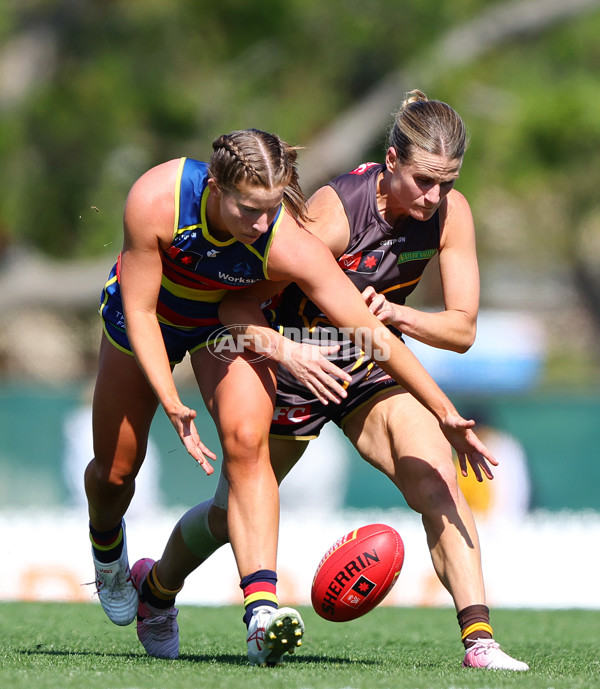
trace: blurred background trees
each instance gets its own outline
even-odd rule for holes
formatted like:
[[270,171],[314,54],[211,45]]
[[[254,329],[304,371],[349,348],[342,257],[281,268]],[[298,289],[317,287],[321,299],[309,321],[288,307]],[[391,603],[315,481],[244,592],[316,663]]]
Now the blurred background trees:
[[[269,0],[253,3],[237,0],[203,3],[193,0],[8,0],[0,5],[0,253],[1,323],[11,318],[19,298],[11,271],[16,256],[42,256],[27,284],[45,276],[46,285],[65,280],[64,289],[53,298],[59,311],[68,303],[67,292],[83,298],[69,320],[85,330],[86,317],[94,313],[102,279],[88,269],[73,277],[75,267],[99,261],[104,275],[120,248],[122,207],[128,189],[139,174],[157,162],[183,155],[207,159],[213,138],[226,131],[253,126],[274,131],[292,143],[308,147],[300,164],[306,192],[349,166],[323,176],[311,146],[321,144],[323,133],[379,85],[391,93],[393,106],[381,113],[383,125],[366,142],[348,135],[344,143],[354,155],[351,166],[369,159],[382,160],[391,110],[400,103],[406,90],[417,88],[452,105],[463,117],[472,137],[458,187],[471,202],[477,226],[482,275],[482,308],[532,311],[545,320],[550,335],[546,384],[597,384],[600,379],[597,340],[600,327],[600,144],[600,1],[571,0],[567,15],[557,14],[556,0],[424,0],[394,3],[385,0]],[[476,22],[480,16],[499,27],[499,17],[512,18],[516,30],[499,43],[492,40],[475,58],[441,64],[435,51],[452,32],[471,25],[471,36],[485,45],[486,33]],[[416,297],[434,305],[435,287]],[[467,37],[457,48],[468,53]],[[527,17],[528,31],[517,30]]]

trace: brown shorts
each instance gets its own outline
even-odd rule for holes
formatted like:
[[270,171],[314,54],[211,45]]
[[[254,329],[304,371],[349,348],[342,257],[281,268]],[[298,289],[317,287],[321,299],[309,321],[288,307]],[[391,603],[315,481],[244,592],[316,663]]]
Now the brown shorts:
[[277,398],[270,433],[271,438],[292,438],[300,440],[311,440],[317,437],[325,424],[329,421],[334,421],[341,429],[352,414],[375,397],[394,388],[402,389],[400,385],[371,360],[357,366],[356,360],[344,366],[338,361],[333,362],[352,376],[352,381],[345,386],[349,395],[338,404],[331,402],[326,405],[317,400],[308,389],[297,381],[286,369],[280,365],[277,376]]

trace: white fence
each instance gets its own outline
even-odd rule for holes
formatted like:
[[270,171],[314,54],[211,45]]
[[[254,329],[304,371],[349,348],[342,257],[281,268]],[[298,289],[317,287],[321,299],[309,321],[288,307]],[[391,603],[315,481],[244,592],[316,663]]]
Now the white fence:
[[[596,513],[535,513],[516,520],[485,522],[479,526],[489,607],[576,608],[600,609],[600,588],[598,584],[600,529],[600,515]],[[399,531],[404,541],[406,553],[404,568],[395,587],[386,600],[386,604],[401,606],[451,606],[450,598],[434,575],[420,519],[408,510],[380,512],[333,511],[309,514],[286,510],[282,515],[280,534],[278,595],[282,604],[306,604],[310,602],[310,587],[315,568],[326,549],[338,538],[360,525],[375,522],[388,523]],[[78,510],[51,513],[30,511],[0,511],[0,539],[3,549],[3,566],[0,570],[0,600],[95,601],[93,581],[93,573],[85,512]],[[224,546],[201,568],[191,575],[178,599],[179,604],[214,605],[243,603],[238,576],[230,546]],[[127,521],[130,563],[141,557],[159,558],[170,532],[181,513],[172,511],[131,518]]]

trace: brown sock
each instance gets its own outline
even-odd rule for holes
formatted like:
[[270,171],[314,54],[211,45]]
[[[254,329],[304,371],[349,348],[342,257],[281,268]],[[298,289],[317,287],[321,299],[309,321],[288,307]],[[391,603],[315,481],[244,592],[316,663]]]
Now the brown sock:
[[461,639],[465,647],[468,648],[474,644],[477,639],[488,639],[493,638],[493,631],[490,623],[489,608],[484,605],[472,605],[463,609],[456,615],[461,629]]

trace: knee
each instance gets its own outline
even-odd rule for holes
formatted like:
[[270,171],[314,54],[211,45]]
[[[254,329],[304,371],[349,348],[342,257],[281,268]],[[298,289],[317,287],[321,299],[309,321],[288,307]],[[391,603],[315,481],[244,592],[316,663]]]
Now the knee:
[[135,480],[138,471],[134,469],[135,463],[129,464],[119,464],[99,461],[96,457],[87,465],[84,478],[86,486],[92,484],[98,486],[102,486],[106,489],[118,489],[130,486]]
[[458,486],[455,472],[448,472],[442,473],[436,469],[431,468],[405,491],[405,498],[409,507],[418,513],[425,516],[436,513],[448,513],[450,509],[455,509],[458,502]]
[[268,429],[256,424],[251,421],[247,421],[239,424],[229,431],[223,432],[223,439],[222,443],[224,452],[231,461],[235,461],[239,458],[246,463],[254,463],[262,460],[263,456],[268,456]]

